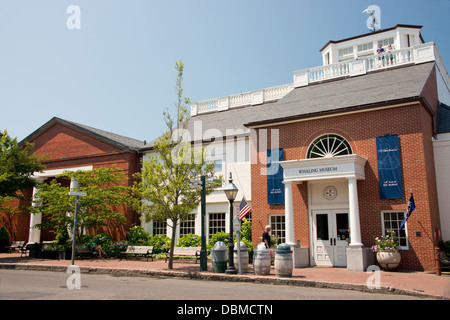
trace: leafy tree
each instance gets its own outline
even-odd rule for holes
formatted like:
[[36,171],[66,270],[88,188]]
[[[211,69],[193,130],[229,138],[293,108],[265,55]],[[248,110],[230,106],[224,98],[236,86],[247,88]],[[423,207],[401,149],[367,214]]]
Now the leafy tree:
[[18,145],[17,138],[11,139],[6,130],[0,133],[0,197],[15,197],[19,198],[21,196],[17,191],[29,189],[36,186],[37,182],[31,177],[34,172],[38,172],[44,169],[46,167],[40,162],[45,158],[36,156],[30,153],[33,146],[31,143],[25,142],[23,146]]
[[[206,193],[211,193],[221,182],[221,178],[214,177],[214,163],[206,161],[206,152],[202,147],[192,148],[191,141],[182,139],[189,117],[186,105],[189,105],[189,99],[183,97],[182,81],[184,65],[181,60],[174,65],[177,72],[176,92],[177,96],[177,117],[175,122],[168,109],[163,114],[167,131],[154,142],[154,154],[143,161],[142,172],[136,174],[135,191],[142,196],[142,201],[139,205],[144,222],[148,222],[152,220],[169,220],[168,224],[172,229],[171,248],[174,248],[177,225],[188,218],[189,214],[200,204],[201,190],[190,188],[190,180],[199,179],[202,174],[207,178]],[[173,269],[173,250],[171,250],[168,268]]]
[[40,212],[43,216],[42,223],[37,226],[42,229],[49,228],[56,234],[63,233],[66,228],[73,229],[75,205],[75,196],[68,196],[69,188],[64,186],[58,181],[65,180],[70,180],[72,176],[80,182],[80,192],[86,192],[87,196],[79,197],[78,216],[77,225],[82,232],[77,232],[78,240],[81,241],[85,230],[92,234],[101,232],[104,227],[110,227],[109,232],[122,226],[126,223],[126,219],[120,209],[126,210],[127,206],[132,204],[131,188],[121,184],[125,178],[123,170],[114,166],[110,167],[103,167],[87,171],[65,172],[56,179],[52,180],[50,184],[42,184],[36,196],[36,200],[39,205],[32,208],[32,212]]

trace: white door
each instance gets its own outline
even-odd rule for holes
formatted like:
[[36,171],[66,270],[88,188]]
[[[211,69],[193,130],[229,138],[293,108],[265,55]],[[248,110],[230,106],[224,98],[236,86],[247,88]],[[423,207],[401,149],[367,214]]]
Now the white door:
[[348,245],[349,232],[348,221],[348,212],[345,210],[314,210],[312,223],[313,229],[313,255],[316,265],[327,266],[347,266],[346,253],[346,249]]

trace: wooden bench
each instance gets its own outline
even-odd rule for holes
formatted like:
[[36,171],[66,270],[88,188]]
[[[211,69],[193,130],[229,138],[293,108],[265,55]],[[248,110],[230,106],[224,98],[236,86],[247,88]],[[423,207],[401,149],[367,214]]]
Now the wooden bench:
[[13,252],[18,251],[20,252],[22,247],[25,247],[25,241],[14,241],[8,246],[6,246],[6,247],[10,253]]
[[84,255],[90,256],[94,256],[98,253],[97,252],[93,250],[91,251],[89,247],[90,246],[85,245],[85,246],[80,245],[76,245],[75,248],[75,256],[86,256]]
[[129,255],[145,255],[147,258],[147,262],[150,254],[153,262],[153,255],[152,257],[153,251],[153,246],[132,246],[128,245],[126,251],[121,253],[121,257],[125,256],[126,260]]
[[[175,256],[195,256],[195,263],[197,263],[197,261],[200,257],[200,247],[174,247],[173,254]],[[165,262],[167,262],[167,260],[170,254],[170,249],[166,254]]]

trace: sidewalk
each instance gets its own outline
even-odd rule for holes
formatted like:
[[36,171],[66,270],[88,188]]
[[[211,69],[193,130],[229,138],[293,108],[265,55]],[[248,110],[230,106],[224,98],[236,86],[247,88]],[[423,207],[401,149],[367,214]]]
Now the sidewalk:
[[[240,275],[231,275],[211,272],[211,261],[207,264],[208,271],[200,272],[200,265],[192,260],[174,260],[172,271],[167,268],[168,264],[161,259],[150,260],[147,262],[145,258],[122,260],[113,258],[109,259],[89,259],[75,260],[75,265],[80,267],[82,273],[93,273],[110,274],[116,276],[159,276],[224,281],[238,281],[303,286],[322,288],[331,288],[390,294],[402,294],[437,298],[450,300],[450,272],[444,270],[441,276],[436,276],[434,272],[405,272],[393,271],[389,272],[383,271],[379,273],[380,289],[369,289],[367,283],[369,279],[369,285],[374,285],[375,273],[370,274],[366,272],[349,271],[345,268],[318,267],[294,268],[292,278],[280,278],[276,276],[274,267],[272,264],[270,275],[255,275],[251,263],[247,272]],[[67,267],[71,264],[71,260],[34,259],[27,257],[21,257],[16,253],[1,253],[0,258],[0,269],[7,269],[55,271],[65,272]]]

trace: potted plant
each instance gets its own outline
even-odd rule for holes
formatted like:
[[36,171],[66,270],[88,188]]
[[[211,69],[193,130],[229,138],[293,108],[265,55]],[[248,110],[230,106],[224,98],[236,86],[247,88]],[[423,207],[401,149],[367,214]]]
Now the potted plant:
[[376,254],[377,260],[381,267],[385,270],[392,270],[396,268],[399,264],[401,260],[401,256],[398,249],[398,242],[396,238],[394,230],[388,230],[385,236],[377,237],[375,239],[375,245],[371,248]]

